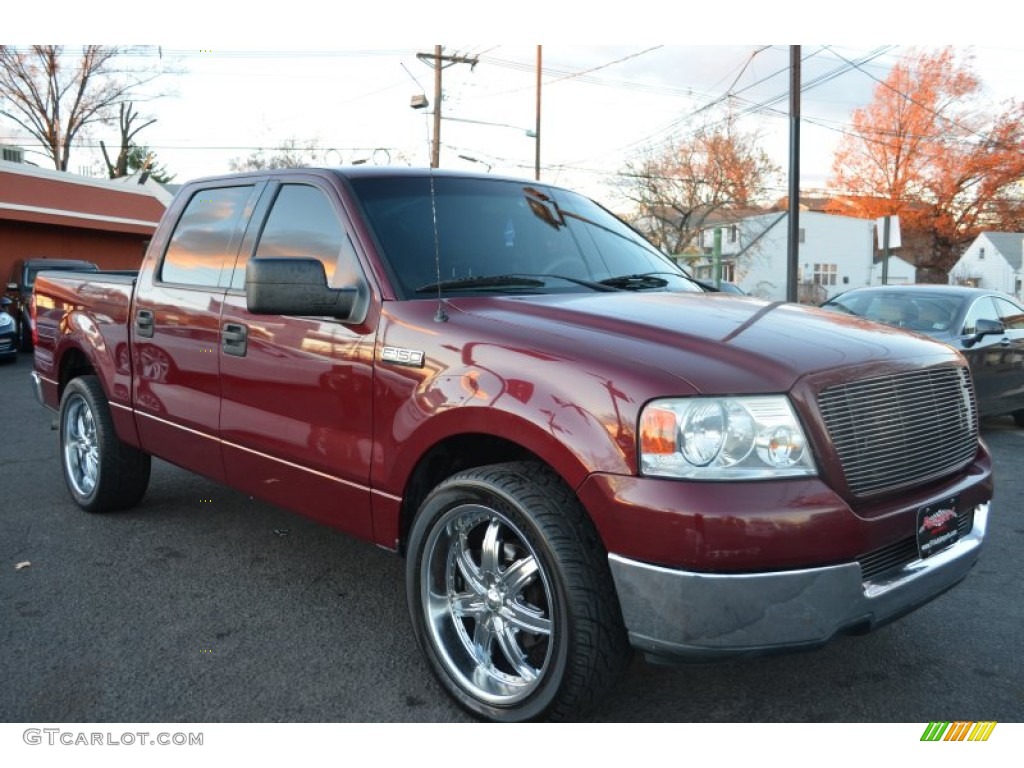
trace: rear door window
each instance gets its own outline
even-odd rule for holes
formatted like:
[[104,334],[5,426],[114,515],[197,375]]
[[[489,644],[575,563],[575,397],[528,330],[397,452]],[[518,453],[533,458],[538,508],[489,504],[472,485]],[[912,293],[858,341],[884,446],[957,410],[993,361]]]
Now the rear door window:
[[168,245],[160,272],[160,281],[191,286],[215,287],[219,285],[221,273],[227,263],[230,267],[239,244],[240,224],[244,219],[246,207],[255,188],[251,185],[244,185],[200,190],[195,193],[183,212]]

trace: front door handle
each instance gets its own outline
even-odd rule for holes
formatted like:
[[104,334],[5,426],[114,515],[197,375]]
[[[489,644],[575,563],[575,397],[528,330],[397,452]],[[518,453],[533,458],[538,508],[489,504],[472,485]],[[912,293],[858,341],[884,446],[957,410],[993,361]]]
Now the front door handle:
[[242,357],[246,355],[247,349],[247,326],[239,323],[224,323],[222,330],[222,350],[225,354]]
[[154,337],[154,311],[146,309],[139,309],[136,314],[135,324],[137,335],[148,338]]

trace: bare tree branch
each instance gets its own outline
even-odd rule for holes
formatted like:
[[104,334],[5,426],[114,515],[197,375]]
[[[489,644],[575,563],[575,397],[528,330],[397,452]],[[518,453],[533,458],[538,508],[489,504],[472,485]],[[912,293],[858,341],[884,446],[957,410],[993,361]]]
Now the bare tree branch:
[[705,122],[697,125],[665,147],[645,149],[620,172],[620,192],[637,207],[632,223],[667,253],[677,255],[695,245],[700,231],[708,220],[724,211],[745,209],[762,200],[777,181],[779,170],[759,147],[759,135],[742,132],[731,114],[721,118],[704,117]]
[[137,54],[143,50],[116,46],[83,45],[80,54],[65,53],[64,46],[32,46],[26,49],[5,45],[0,48],[0,115],[12,121],[38,141],[56,169],[67,170],[71,152],[77,138],[93,124],[112,122],[116,111],[124,102],[147,98],[141,89],[166,72],[160,63],[148,62],[138,67],[120,67],[118,63],[126,54]]

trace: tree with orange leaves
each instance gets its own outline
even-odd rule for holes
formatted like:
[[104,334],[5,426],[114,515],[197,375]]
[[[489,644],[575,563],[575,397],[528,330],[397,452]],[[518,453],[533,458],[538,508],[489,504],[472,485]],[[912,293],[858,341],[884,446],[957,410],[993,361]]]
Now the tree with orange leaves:
[[843,138],[835,155],[831,184],[837,194],[830,211],[868,218],[898,214],[903,234],[904,256],[913,257],[923,280],[942,280],[969,243],[983,230],[1012,231],[1019,226],[1024,205],[1019,186],[1024,174],[1024,105],[1012,102],[996,109],[982,100],[981,82],[971,68],[970,57],[959,57],[952,47],[934,52],[910,51],[877,86],[872,103],[853,113],[850,132]]

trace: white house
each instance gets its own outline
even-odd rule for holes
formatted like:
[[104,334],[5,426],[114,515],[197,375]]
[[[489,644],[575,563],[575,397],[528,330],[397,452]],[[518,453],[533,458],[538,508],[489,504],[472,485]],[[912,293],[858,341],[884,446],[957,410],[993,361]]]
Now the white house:
[[[882,283],[882,263],[874,261],[875,221],[811,211],[801,211],[799,215],[799,283],[814,287],[814,301],[822,301],[852,288]],[[785,300],[787,295],[787,246],[788,212],[774,212],[747,217],[722,226],[722,279],[738,284],[747,293],[774,300]],[[886,277],[887,284],[902,284],[915,282],[916,267],[897,256],[890,256]],[[706,280],[713,279],[713,264],[708,254],[694,268],[695,276]],[[702,234],[701,245],[707,250],[713,246],[713,228],[708,228]]]
[[983,232],[978,236],[952,268],[949,274],[949,282],[953,284],[970,285],[1001,291],[1022,299],[1022,259],[1024,259],[1024,233]]

